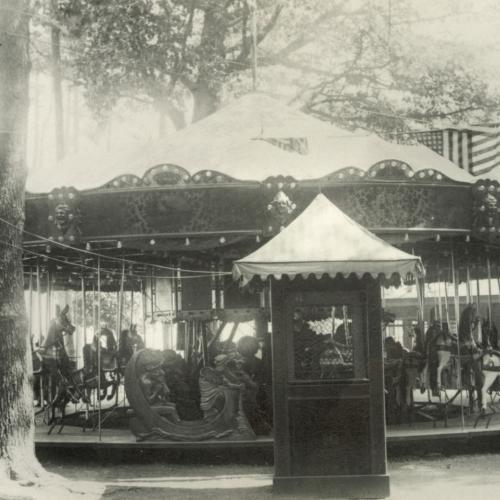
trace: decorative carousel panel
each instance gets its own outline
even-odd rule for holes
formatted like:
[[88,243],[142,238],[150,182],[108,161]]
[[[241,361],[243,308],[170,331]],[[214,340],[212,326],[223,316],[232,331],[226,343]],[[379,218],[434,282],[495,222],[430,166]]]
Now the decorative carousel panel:
[[375,164],[367,171],[367,177],[388,180],[406,180],[414,177],[414,173],[411,167],[406,163],[396,160],[389,160],[385,161],[382,161]]
[[258,221],[267,204],[262,193],[255,189],[225,188],[214,189],[194,188],[131,192],[119,192],[103,195],[97,192],[89,194],[82,199],[82,210],[85,216],[83,222],[85,235],[137,234],[170,233],[184,233],[210,231],[224,231],[259,228]]
[[164,186],[182,184],[190,181],[191,177],[188,171],[178,166],[169,164],[164,164],[153,167],[146,172],[143,178],[143,184],[147,186]]
[[231,177],[221,173],[217,171],[209,170],[203,170],[198,172],[192,176],[192,182],[196,184],[222,184],[235,182],[235,179]]
[[[391,184],[389,185],[374,185],[334,187],[327,187],[323,191],[339,208],[363,226],[370,228],[382,227],[403,228],[421,227],[466,228],[470,228],[472,220],[472,197],[469,189],[451,186],[414,186],[406,184]],[[297,206],[302,206],[301,200],[296,199]]]
[[273,191],[277,189],[280,190],[292,190],[298,187],[298,181],[290,176],[275,176],[269,177],[261,184],[267,189]]
[[129,174],[125,174],[127,175],[122,175],[115,178],[111,181],[102,187],[109,189],[128,188],[132,188],[137,187],[142,185],[142,181],[139,177]]
[[[27,230],[47,236],[68,238],[73,235],[76,242],[79,231],[86,237],[152,237],[159,245],[161,233],[170,238],[179,233],[178,247],[189,246],[191,250],[195,249],[197,235],[213,238],[209,245],[197,245],[201,248],[226,247],[233,241],[231,231],[253,231],[272,236],[298,216],[320,190],[343,211],[363,226],[370,228],[454,228],[469,229],[474,226],[485,234],[500,227],[497,208],[498,184],[479,184],[475,187],[456,184],[377,182],[334,184],[309,181],[298,184],[291,178],[280,177],[260,185],[196,184],[191,182],[183,186],[167,186],[159,189],[160,180],[157,176],[165,174],[173,182],[181,174],[174,168],[163,173],[161,165],[150,171],[151,182],[156,178],[154,189],[77,192],[73,190],[55,190],[49,199],[34,197],[27,199]],[[190,244],[184,243],[187,236]],[[57,221],[55,211],[58,206]]]

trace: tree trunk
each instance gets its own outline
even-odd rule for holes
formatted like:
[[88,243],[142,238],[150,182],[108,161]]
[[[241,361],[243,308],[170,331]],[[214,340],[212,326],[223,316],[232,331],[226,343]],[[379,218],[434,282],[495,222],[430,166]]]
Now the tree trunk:
[[192,121],[195,122],[211,114],[216,111],[218,103],[218,90],[222,85],[222,81],[218,81],[214,76],[214,70],[223,71],[225,58],[226,58],[225,39],[228,31],[227,9],[224,2],[212,2],[205,10],[199,50],[202,58],[202,60],[198,68],[199,74],[195,85],[190,88],[194,100],[194,104]]
[[193,114],[192,121],[195,122],[211,114],[217,110],[218,100],[216,93],[210,89],[208,85],[204,83],[200,83],[195,90],[192,91],[193,98],[194,102],[193,107]]
[[29,84],[28,26],[29,19],[24,13],[29,10],[29,0],[0,0],[0,35],[2,39],[0,49],[0,107],[0,215],[0,327],[2,342],[0,358],[0,485],[7,478],[17,478],[37,467],[34,451],[32,392],[27,374],[30,372],[29,341],[26,327],[23,290],[22,251],[22,232],[24,217],[24,198],[26,171],[25,165]]
[[158,132],[160,140],[165,137],[167,130],[167,118],[168,116],[176,131],[186,127],[187,124],[185,115],[183,110],[178,108],[169,98],[161,98],[156,101],[155,107],[158,111],[159,125]]
[[9,497],[36,498],[58,497],[86,499],[96,498],[103,488],[86,482],[83,486],[46,472],[35,458],[33,397],[30,376],[32,369],[29,337],[25,315],[22,257],[22,231],[24,223],[24,200],[26,173],[27,124],[29,94],[29,16],[30,0],[0,0],[0,225],[0,477],[0,495]]
[[61,56],[60,53],[60,30],[55,23],[58,21],[58,4],[57,0],[51,0],[51,15],[54,21],[51,27],[51,47],[52,69],[53,92],[55,111],[55,126],[56,148],[56,155],[58,160],[64,157],[65,152],[64,137],[63,101],[62,94]]

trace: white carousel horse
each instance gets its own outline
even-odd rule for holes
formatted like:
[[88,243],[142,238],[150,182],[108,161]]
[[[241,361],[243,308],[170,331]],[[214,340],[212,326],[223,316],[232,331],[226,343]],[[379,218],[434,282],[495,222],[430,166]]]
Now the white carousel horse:
[[500,353],[497,351],[490,351],[482,355],[482,373],[483,377],[482,396],[482,400],[480,409],[481,413],[485,413],[487,408],[486,402],[488,398],[488,392],[500,376]]

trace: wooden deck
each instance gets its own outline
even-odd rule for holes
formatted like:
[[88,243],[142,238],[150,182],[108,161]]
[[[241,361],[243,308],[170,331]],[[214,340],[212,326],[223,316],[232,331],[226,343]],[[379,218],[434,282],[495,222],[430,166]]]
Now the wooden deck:
[[201,442],[148,440],[140,441],[128,430],[112,429],[103,429],[100,438],[98,431],[88,431],[83,432],[81,428],[66,426],[59,435],[56,429],[52,434],[48,435],[48,426],[37,426],[35,436],[35,444],[37,448],[55,448],[59,447],[68,448],[135,449],[195,449],[202,448],[223,449],[230,448],[234,449],[245,448],[266,448],[273,449],[273,437],[260,437],[255,440],[243,440],[239,441],[223,440],[213,440]]
[[[119,449],[240,449],[248,448],[257,449],[273,449],[273,438],[269,436],[247,441],[215,440],[200,442],[185,442],[152,440],[138,441],[128,429],[103,429],[100,437],[97,431],[83,431],[79,427],[66,426],[59,435],[56,430],[49,435],[47,426],[37,426],[36,430],[35,441],[37,448],[54,448],[61,447],[84,448]],[[467,442],[482,437],[500,437],[500,415],[493,419],[487,429],[484,421],[480,421],[477,427],[473,428],[474,419],[467,418],[463,429],[459,419],[450,419],[448,427],[444,427],[443,423],[439,422],[435,428],[429,423],[420,423],[412,425],[388,426],[386,434],[387,445],[398,444],[415,444],[424,442],[444,440],[448,441]]]
[[[97,430],[89,430],[83,431],[81,427],[66,425],[59,434],[59,427],[55,428],[52,433],[48,435],[48,427],[42,423],[42,417],[38,416],[35,437],[36,448],[60,448],[124,449],[170,449],[174,450],[201,449],[207,450],[214,449],[237,449],[273,450],[273,436],[261,437],[255,440],[242,441],[223,439],[198,442],[150,440],[137,441],[136,437],[126,428],[118,429],[103,428],[100,437]],[[496,413],[490,413],[491,418],[484,418],[477,420],[477,414],[468,415],[465,409],[463,425],[456,407],[453,417],[448,418],[447,427],[443,420],[432,421],[418,421],[411,425],[405,424],[388,426],[386,430],[386,440],[389,450],[398,448],[407,449],[444,444],[455,443],[457,447],[483,441],[498,441],[500,447],[500,439],[493,440],[492,438],[500,438],[500,400],[489,403]]]

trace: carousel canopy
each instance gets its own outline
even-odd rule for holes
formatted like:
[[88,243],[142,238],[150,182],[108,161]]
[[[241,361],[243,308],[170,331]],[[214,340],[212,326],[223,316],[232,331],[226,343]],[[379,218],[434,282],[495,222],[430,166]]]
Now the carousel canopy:
[[271,275],[279,279],[285,274],[291,278],[301,275],[305,278],[312,274],[319,278],[325,274],[335,277],[338,273],[347,276],[354,272],[359,278],[368,273],[375,277],[382,273],[388,278],[396,273],[404,277],[408,272],[418,275],[424,271],[419,257],[405,253],[382,240],[361,226],[341,211],[324,194],[319,194],[303,212],[276,236],[260,248],[246,257],[235,262],[233,268],[234,279],[242,278],[245,283],[257,275],[264,279]]
[[268,176],[289,175],[298,180],[316,179],[347,167],[355,167],[366,171],[377,162],[385,160],[398,160],[406,163],[415,171],[423,169],[435,169],[454,181],[474,183],[473,177],[450,161],[422,145],[402,145],[388,142],[368,132],[352,133],[333,126],[290,107],[264,94],[255,93],[244,96],[204,119],[161,140],[147,142],[139,146],[124,146],[121,150],[107,153],[100,151],[69,156],[60,164],[47,169],[31,170],[28,175],[27,188],[29,192],[47,192],[58,186],[72,186],[79,190],[97,188],[107,183],[117,176],[131,174],[141,177],[152,167],[163,164],[172,164],[183,168],[193,175],[202,170],[213,170],[239,180],[264,181]]

